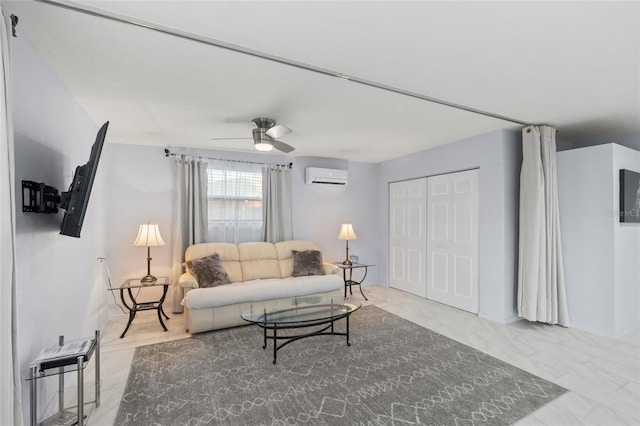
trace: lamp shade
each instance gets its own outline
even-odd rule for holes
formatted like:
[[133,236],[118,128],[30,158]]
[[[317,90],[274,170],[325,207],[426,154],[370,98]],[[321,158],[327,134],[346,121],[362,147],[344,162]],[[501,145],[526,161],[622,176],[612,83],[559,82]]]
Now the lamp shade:
[[338,237],[339,240],[356,240],[357,238],[352,226],[353,225],[349,223],[345,223],[341,225],[341,228]]
[[156,246],[161,246],[165,245],[159,230],[158,224],[152,223],[148,223],[140,225],[138,234],[133,244],[135,246],[143,246],[147,247]]

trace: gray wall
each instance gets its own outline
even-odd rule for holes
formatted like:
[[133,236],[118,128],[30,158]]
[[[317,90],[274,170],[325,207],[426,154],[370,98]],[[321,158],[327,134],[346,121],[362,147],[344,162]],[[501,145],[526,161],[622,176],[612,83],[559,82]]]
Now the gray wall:
[[[132,246],[140,224],[148,222],[158,223],[165,246],[151,248],[151,273],[156,276],[166,276],[171,274],[173,180],[173,161],[165,157],[162,148],[158,147],[119,144],[111,143],[108,150],[102,160],[102,165],[108,172],[105,177],[106,183],[106,254],[114,286],[119,286],[126,278],[146,276],[146,264],[147,250],[143,247]],[[142,298],[152,301],[161,294],[161,287],[141,289]],[[109,317],[124,314],[110,298],[109,303]],[[131,332],[135,332],[134,322]],[[168,296],[167,301],[173,300]]]
[[640,172],[640,152],[615,144],[603,144],[558,153],[557,161],[559,201],[569,315],[572,327],[590,332],[613,337],[619,337],[640,326],[640,291],[638,287],[640,280],[640,224],[620,223],[617,214],[619,210],[619,169],[625,169]]
[[[311,240],[317,243],[328,261],[341,260],[344,256],[344,242],[337,240],[339,225],[345,221],[353,223],[358,239],[350,243],[350,253],[359,255],[361,261],[378,265],[370,269],[366,284],[388,284],[387,252],[388,206],[388,182],[480,167],[480,288],[480,315],[502,323],[512,321],[515,316],[515,286],[517,254],[517,213],[521,146],[519,132],[497,131],[380,164],[361,163],[335,159],[252,154],[217,151],[185,150],[181,152],[212,157],[274,163],[293,163],[293,218],[294,238]],[[161,148],[112,144],[106,162],[109,168],[108,201],[109,240],[107,249],[115,282],[143,272],[145,254],[131,245],[138,225],[146,220],[159,221],[167,246],[152,249],[154,270],[163,274],[170,266],[171,181],[172,161],[164,157]],[[304,170],[308,166],[349,169],[349,185],[342,187],[304,184]],[[127,229],[126,233],[110,232],[116,229]]]
[[[115,286],[127,277],[143,275],[146,265],[145,249],[131,246],[139,224],[148,221],[158,221],[167,246],[152,249],[152,270],[157,276],[170,271],[172,232],[173,162],[157,147],[105,143],[80,240],[58,234],[62,216],[21,212],[21,179],[43,182],[64,191],[69,186],[76,166],[86,163],[98,126],[81,108],[39,55],[22,36],[14,40],[14,112],[16,151],[17,237],[17,264],[19,355],[22,373],[26,378],[28,364],[43,348],[56,343],[58,334],[73,338],[91,335],[94,329],[103,329],[109,317],[120,313],[108,292],[104,267],[95,258],[107,257]],[[330,262],[344,257],[344,242],[337,240],[339,225],[347,219],[354,224],[359,240],[351,242],[351,251],[364,261],[375,263],[377,234],[376,187],[377,165],[320,158],[289,158],[283,155],[266,155],[229,152],[190,150],[190,153],[222,158],[274,163],[294,163],[293,196],[294,238],[314,240]],[[351,173],[347,187],[308,186],[304,182],[304,170],[307,166],[345,168]],[[41,384],[38,399],[40,418],[56,410],[54,402],[56,384]],[[23,388],[24,414],[28,420],[29,394]],[[372,270],[367,283],[377,283],[376,271]]]
[[[321,247],[327,261],[342,261],[345,257],[345,242],[337,239],[341,224],[348,221],[352,223],[357,240],[349,242],[349,252],[358,256],[361,263],[375,264],[379,262],[377,246],[378,237],[381,232],[378,228],[377,187],[378,165],[374,164],[304,157],[295,159],[294,166],[293,202],[294,238],[313,240]],[[347,186],[319,185],[306,185],[304,181],[305,167],[319,167],[347,169],[349,173],[349,182]],[[379,283],[378,267],[370,268],[365,283],[374,284]]]
[[515,301],[516,287],[517,239],[517,217],[519,198],[519,173],[521,158],[521,139],[518,133],[507,131],[496,131],[381,163],[378,183],[379,239],[377,246],[379,250],[379,280],[388,284],[388,185],[392,182],[474,168],[479,168],[479,316],[503,323],[514,321],[516,317]]
[[[107,170],[103,163],[99,166],[80,239],[59,235],[62,213],[54,214],[22,213],[21,179],[43,182],[65,192],[71,182],[75,167],[87,162],[98,127],[84,112],[42,59],[22,36],[14,39],[13,59],[16,192],[16,230],[19,354],[19,359],[22,377],[28,376],[28,364],[46,347],[56,344],[59,335],[65,335],[68,339],[91,336],[94,329],[102,329],[107,321],[105,298],[106,294],[101,266],[95,259],[105,254],[104,180]],[[56,389],[55,383],[41,380],[38,396],[39,414],[51,413],[51,405]],[[30,419],[28,386],[23,382],[24,419]]]
[[[322,251],[326,261],[344,260],[346,243],[337,240],[340,224],[347,220],[353,223],[358,240],[350,242],[350,253],[359,255],[362,262],[376,263],[377,221],[376,198],[377,165],[322,158],[302,157],[174,148],[173,151],[214,158],[281,164],[293,163],[292,201],[294,238],[314,241]],[[158,223],[166,246],[152,248],[152,273],[157,276],[169,274],[171,269],[173,181],[173,159],[164,156],[163,149],[159,147],[117,144],[110,144],[102,164],[108,171],[106,178],[107,254],[114,284],[118,284],[128,277],[143,276],[146,272],[146,249],[132,246],[140,223],[151,221]],[[318,185],[306,185],[304,181],[305,168],[310,166],[345,169],[349,170],[349,182],[347,186]],[[377,284],[376,271],[372,267],[365,283]],[[110,316],[123,314],[111,300],[108,307]],[[151,296],[159,289],[143,289]]]
[[558,142],[558,151],[574,149],[610,143],[614,143],[636,150],[640,150],[640,131],[634,131],[632,132],[622,133],[614,135],[601,136],[597,137],[589,138],[576,142]]

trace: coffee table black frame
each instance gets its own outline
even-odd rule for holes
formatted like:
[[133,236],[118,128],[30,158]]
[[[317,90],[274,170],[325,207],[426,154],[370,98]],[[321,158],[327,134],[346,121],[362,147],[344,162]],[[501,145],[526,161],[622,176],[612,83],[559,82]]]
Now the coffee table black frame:
[[[273,364],[277,363],[277,352],[290,343],[305,338],[323,335],[331,335],[346,336],[347,347],[351,345],[349,341],[349,316],[358,309],[361,305],[324,303],[325,304],[312,304],[269,312],[265,308],[262,313],[255,314],[246,312],[241,315],[244,320],[255,324],[263,329],[263,349],[266,349],[268,340],[273,340]],[[278,335],[279,330],[308,328],[308,327],[327,325],[320,329],[307,333],[292,335]],[[344,318],[346,322],[346,332],[335,332],[334,323]],[[327,315],[322,314],[315,318],[305,318],[305,314],[312,310],[321,312],[326,308]],[[278,345],[278,340],[285,341]]]

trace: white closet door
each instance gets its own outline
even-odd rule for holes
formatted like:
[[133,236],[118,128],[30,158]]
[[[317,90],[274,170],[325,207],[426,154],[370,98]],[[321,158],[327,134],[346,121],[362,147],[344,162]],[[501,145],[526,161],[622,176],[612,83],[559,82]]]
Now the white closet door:
[[478,169],[430,177],[427,182],[428,190],[427,203],[428,219],[427,242],[427,298],[475,313],[478,311]]
[[390,266],[389,271],[390,286],[422,297],[427,297],[426,281],[426,177],[413,180],[391,183],[389,191],[390,209]]

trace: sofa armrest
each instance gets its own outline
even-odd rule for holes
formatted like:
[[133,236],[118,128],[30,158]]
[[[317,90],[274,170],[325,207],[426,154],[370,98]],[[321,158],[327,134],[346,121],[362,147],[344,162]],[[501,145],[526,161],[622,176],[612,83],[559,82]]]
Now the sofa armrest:
[[199,288],[198,282],[194,276],[188,272],[184,272],[180,277],[178,282],[180,286],[181,287],[185,289],[194,289]]
[[338,273],[340,270],[341,269],[331,263],[323,262],[323,266],[325,274],[327,275],[338,274]]

